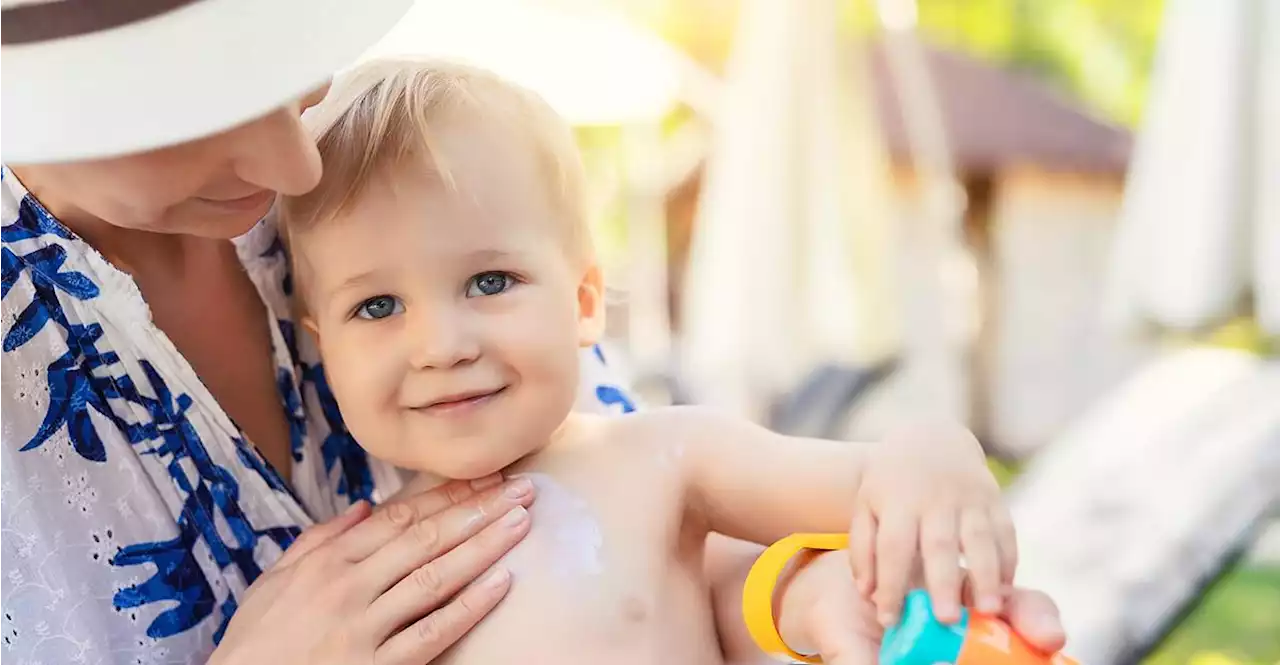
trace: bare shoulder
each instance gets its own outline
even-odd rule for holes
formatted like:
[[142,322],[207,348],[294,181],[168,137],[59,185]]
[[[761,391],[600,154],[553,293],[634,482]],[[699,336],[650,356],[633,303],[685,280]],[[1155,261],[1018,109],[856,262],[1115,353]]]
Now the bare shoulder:
[[762,428],[748,421],[709,407],[699,406],[671,406],[651,409],[621,416],[603,418],[607,423],[607,430],[601,430],[601,436],[616,442],[646,441],[651,445],[676,445],[683,448],[697,443],[728,437],[732,438],[763,432]]

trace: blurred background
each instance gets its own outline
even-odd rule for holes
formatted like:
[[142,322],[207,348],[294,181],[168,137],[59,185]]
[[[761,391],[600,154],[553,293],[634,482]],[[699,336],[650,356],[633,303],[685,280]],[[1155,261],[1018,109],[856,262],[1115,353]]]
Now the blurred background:
[[611,288],[607,355],[649,404],[708,403],[786,432],[851,439],[874,438],[903,419],[957,418],[976,431],[1009,491],[1023,550],[1019,583],[1049,591],[1061,605],[1075,655],[1089,663],[1280,663],[1280,168],[1280,1],[1252,0],[422,0],[370,56],[415,53],[451,56],[486,66],[539,91],[576,126],[590,178],[596,240]]

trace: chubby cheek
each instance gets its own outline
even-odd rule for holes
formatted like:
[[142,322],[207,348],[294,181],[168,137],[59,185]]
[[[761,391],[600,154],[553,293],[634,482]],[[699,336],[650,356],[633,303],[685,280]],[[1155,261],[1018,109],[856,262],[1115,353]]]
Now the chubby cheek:
[[531,302],[521,320],[499,328],[503,339],[498,346],[504,350],[506,364],[517,369],[525,396],[538,402],[536,412],[531,416],[541,420],[549,420],[553,429],[567,413],[573,402],[579,376],[576,314],[573,306],[557,301]]
[[[322,332],[320,348],[326,376],[347,427],[360,445],[379,457],[391,456],[394,451],[389,449],[399,438],[395,411],[401,373],[397,368],[394,347],[390,345],[379,345],[377,341],[361,339],[361,335],[342,331],[327,333]],[[376,353],[369,349],[379,349]]]

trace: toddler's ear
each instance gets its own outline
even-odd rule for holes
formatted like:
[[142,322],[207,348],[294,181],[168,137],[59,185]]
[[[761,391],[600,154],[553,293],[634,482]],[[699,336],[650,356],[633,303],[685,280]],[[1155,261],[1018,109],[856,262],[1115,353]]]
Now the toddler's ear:
[[298,322],[312,337],[318,346],[320,337],[318,327],[313,317],[310,313],[300,294],[298,293],[295,284],[295,289],[289,298],[291,308],[294,321]]
[[292,299],[293,306],[294,320],[299,322],[316,344],[318,347],[320,340],[320,334],[317,323],[307,308],[303,303],[301,298],[295,293]]
[[605,325],[605,305],[603,279],[599,266],[593,263],[584,272],[577,289],[579,341],[580,346],[587,347],[597,343],[603,336]]
[[318,347],[320,340],[320,333],[314,319],[309,316],[303,316],[300,320],[302,326],[312,337]]

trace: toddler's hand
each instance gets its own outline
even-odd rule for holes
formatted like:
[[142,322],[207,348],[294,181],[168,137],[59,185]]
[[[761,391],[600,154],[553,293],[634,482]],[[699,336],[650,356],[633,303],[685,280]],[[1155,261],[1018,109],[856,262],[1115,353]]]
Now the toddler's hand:
[[997,484],[987,465],[979,443],[968,431],[958,427],[918,427],[891,435],[871,451],[859,489],[850,534],[850,558],[858,589],[874,601],[881,625],[895,624],[916,565],[922,564],[925,581],[939,619],[947,623],[958,620],[965,571],[960,562],[963,554],[978,611],[995,614],[1002,610],[1004,593],[1012,584],[1017,556],[1014,529]]

